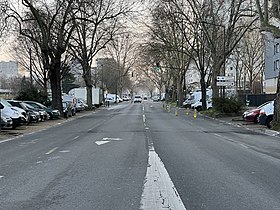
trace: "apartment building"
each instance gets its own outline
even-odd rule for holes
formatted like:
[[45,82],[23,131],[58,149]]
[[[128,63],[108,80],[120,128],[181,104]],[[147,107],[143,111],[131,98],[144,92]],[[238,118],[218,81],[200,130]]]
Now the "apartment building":
[[272,33],[267,32],[263,32],[264,36],[265,46],[265,74],[265,82],[264,86],[266,94],[267,93],[276,93],[277,83],[280,67],[280,40],[279,38],[275,38]]

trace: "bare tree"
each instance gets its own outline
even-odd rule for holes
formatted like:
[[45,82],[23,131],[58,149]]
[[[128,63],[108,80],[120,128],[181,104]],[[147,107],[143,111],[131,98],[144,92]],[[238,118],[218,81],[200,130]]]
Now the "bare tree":
[[12,18],[16,21],[19,34],[26,37],[38,45],[38,49],[40,50],[43,67],[48,73],[52,92],[52,107],[58,109],[62,112],[61,76],[62,70],[62,58],[68,46],[70,38],[75,27],[70,21],[74,16],[78,3],[73,0],[65,0],[50,2],[46,0],[36,1],[22,0],[22,10],[20,13],[15,7],[10,6],[6,13],[8,18]]
[[261,77],[259,76],[263,74],[264,62],[264,58],[263,53],[264,55],[263,41],[261,37],[258,33],[252,31],[248,31],[245,35],[241,40],[241,43],[240,43],[242,47],[239,52],[240,59],[244,66],[244,70],[247,74],[248,76],[249,86],[252,93],[253,90],[253,85],[256,80],[260,78]]
[[166,90],[171,89],[173,90],[172,101],[178,100],[179,104],[182,104],[184,96],[183,93],[183,83],[185,74],[189,61],[189,56],[184,52],[186,47],[184,40],[184,36],[181,28],[183,27],[181,14],[177,12],[176,8],[170,7],[169,3],[164,3],[163,1],[158,3],[152,12],[152,18],[153,16],[152,24],[148,26],[151,32],[151,37],[150,46],[150,54],[153,58],[148,60],[155,62],[153,64],[149,63],[152,73],[156,63],[160,63],[160,71],[155,72],[155,76],[160,78],[164,76],[164,78],[160,79],[158,83],[160,86],[160,92],[164,84],[166,89]]
[[82,66],[83,70],[83,76],[87,89],[87,101],[90,110],[92,107],[92,93],[93,81],[91,77],[91,68],[93,60],[97,53],[104,49],[117,33],[121,26],[120,19],[131,11],[131,4],[125,1],[112,1],[108,0],[102,1],[95,0],[97,1],[87,1],[83,2],[80,6],[79,12],[77,15],[78,18],[74,19],[74,24],[76,28],[75,32],[72,37],[71,50],[72,53]]
[[117,63],[116,67],[119,67],[116,69],[117,73],[117,77],[115,78],[116,84],[116,88],[115,92],[116,94],[121,93],[118,95],[122,95],[122,91],[124,87],[125,83],[124,83],[128,77],[127,76],[129,72],[131,72],[137,61],[138,53],[138,45],[137,40],[133,33],[128,31],[125,31],[114,37],[114,39],[107,45],[106,50],[106,51],[110,58],[114,59]]

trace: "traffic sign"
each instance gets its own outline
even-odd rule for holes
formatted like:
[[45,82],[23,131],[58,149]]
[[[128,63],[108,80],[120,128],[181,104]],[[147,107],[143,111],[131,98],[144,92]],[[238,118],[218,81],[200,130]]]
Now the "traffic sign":
[[217,76],[217,86],[234,86],[234,77],[222,76]]

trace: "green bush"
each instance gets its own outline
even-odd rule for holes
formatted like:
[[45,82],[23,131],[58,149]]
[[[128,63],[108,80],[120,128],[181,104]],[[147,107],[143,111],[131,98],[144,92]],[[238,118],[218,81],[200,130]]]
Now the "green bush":
[[225,113],[238,113],[242,110],[243,104],[240,100],[239,102],[236,98],[226,98],[221,97],[217,98],[213,98],[213,105],[214,109],[218,111],[218,112]]
[[23,90],[19,91],[17,97],[15,97],[16,100],[29,101],[36,101],[43,104],[47,106],[50,106],[50,101],[47,96],[47,95],[42,92],[43,91],[38,91],[38,89],[32,86],[30,86],[30,87],[22,89]]

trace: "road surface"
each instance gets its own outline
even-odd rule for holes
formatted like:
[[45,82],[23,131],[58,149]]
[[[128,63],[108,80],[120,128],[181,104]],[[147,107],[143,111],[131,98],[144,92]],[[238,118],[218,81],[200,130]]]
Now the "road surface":
[[37,132],[12,139],[0,140],[0,209],[6,210],[57,209],[95,209],[100,210],[169,209],[280,209],[280,145],[278,137],[270,136],[232,125],[213,119],[205,118],[199,115],[196,119],[192,115],[180,114],[176,115],[162,108],[162,104],[145,101],[141,104],[123,103],[99,110],[89,115]]

